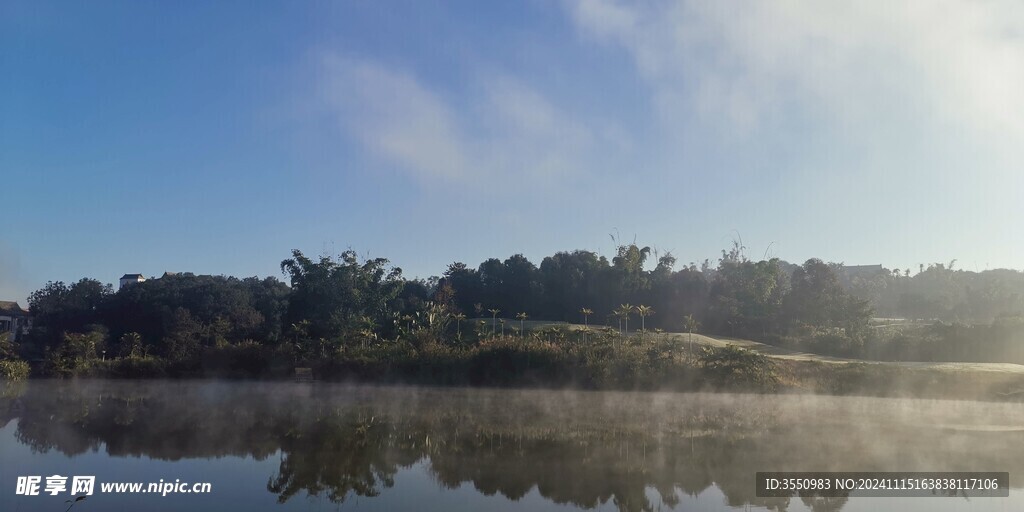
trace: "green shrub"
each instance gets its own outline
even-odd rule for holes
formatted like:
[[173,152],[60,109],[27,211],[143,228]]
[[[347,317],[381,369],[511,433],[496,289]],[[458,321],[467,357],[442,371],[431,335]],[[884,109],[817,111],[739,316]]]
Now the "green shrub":
[[517,383],[529,383],[542,382],[546,384],[557,385],[564,383],[571,378],[572,365],[568,363],[565,352],[552,343],[541,341],[504,338],[485,342],[472,349],[468,361],[470,383],[489,385],[509,385]]
[[127,357],[111,361],[105,366],[112,376],[123,378],[155,378],[167,376],[167,362],[163,359],[150,356],[142,357]]
[[27,362],[19,360],[2,360],[0,363],[0,380],[15,381],[24,380],[29,376],[30,368]]
[[203,350],[201,360],[204,374],[229,377],[260,377],[269,375],[274,351],[271,347],[261,345],[250,340],[246,340],[235,345],[225,344]]
[[700,364],[707,377],[716,385],[722,387],[734,387],[767,391],[774,390],[779,380],[775,370],[775,366],[765,355],[731,345],[718,349],[705,348],[700,357]]

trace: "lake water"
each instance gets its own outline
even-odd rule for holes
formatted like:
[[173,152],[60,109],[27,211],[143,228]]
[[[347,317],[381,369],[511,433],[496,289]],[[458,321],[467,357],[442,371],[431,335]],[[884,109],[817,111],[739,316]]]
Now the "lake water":
[[[39,381],[0,385],[0,511],[64,511],[70,494],[15,495],[18,476],[87,476],[96,476],[95,494],[74,505],[73,511],[220,511],[365,510],[369,511],[702,510],[874,511],[879,510],[1024,510],[1024,493],[1019,488],[1024,468],[1024,404],[839,397],[378,387],[335,384],[198,381]],[[756,498],[753,477],[756,471],[884,471],[1010,471],[1010,498]],[[161,481],[209,482],[210,493],[153,494],[100,492],[101,483]]]

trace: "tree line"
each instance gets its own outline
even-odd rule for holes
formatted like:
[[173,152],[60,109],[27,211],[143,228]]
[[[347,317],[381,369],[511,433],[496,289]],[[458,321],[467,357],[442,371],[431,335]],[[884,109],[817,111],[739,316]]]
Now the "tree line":
[[912,276],[911,269],[888,269],[880,268],[871,272],[854,274],[840,266],[839,273],[841,283],[855,295],[871,302],[878,316],[914,319],[941,320],[946,322],[975,323],[988,323],[1001,317],[1020,314],[1024,309],[1024,272],[1007,269],[997,269],[978,272],[956,268],[956,259],[946,263],[921,264]]
[[[714,267],[709,261],[679,267],[672,254],[654,255],[649,247],[620,244],[611,258],[584,250],[555,253],[536,265],[520,253],[503,260],[491,258],[474,267],[454,262],[439,277],[409,280],[385,258],[361,259],[351,250],[336,256],[309,257],[297,249],[280,266],[287,280],[179,274],[127,285],[118,290],[88,277],[75,283],[49,282],[28,299],[35,327],[17,348],[0,342],[0,358],[40,361],[55,372],[72,371],[84,361],[157,358],[199,364],[216,349],[259,360],[270,358],[262,348],[287,349],[289,363],[335,357],[340,351],[406,348],[415,353],[433,345],[465,350],[501,338],[553,342],[570,337],[575,341],[623,347],[612,338],[639,339],[661,331],[710,333],[857,357],[941,359],[968,352],[950,340],[964,338],[963,328],[885,337],[870,324],[875,312],[921,318],[990,320],[1003,345],[974,359],[1006,358],[1008,339],[1020,331],[1024,279],[1016,271],[966,272],[935,264],[917,273],[888,271],[851,275],[844,266],[811,258],[799,266],[777,259],[750,260],[739,242],[723,252]],[[588,326],[573,333],[527,326],[527,320],[561,321]]]
[[60,344],[67,334],[99,333],[98,341],[120,340],[127,334],[129,343],[110,352],[110,356],[135,351],[181,356],[199,347],[246,342],[272,344],[290,340],[321,339],[336,343],[406,337],[423,330],[438,338],[469,337],[475,328],[466,319],[487,319],[492,332],[498,319],[541,320],[613,326],[622,333],[652,330],[685,331],[696,320],[706,332],[761,339],[783,334],[798,325],[840,329],[854,337],[866,327],[871,310],[867,300],[859,299],[841,287],[834,267],[814,258],[789,270],[780,259],[754,261],[745,257],[740,245],[723,252],[716,268],[689,265],[677,270],[672,255],[661,255],[653,269],[644,268],[652,254],[648,247],[621,245],[611,259],[589,251],[560,252],[544,259],[538,267],[520,253],[504,260],[488,259],[474,269],[460,262],[451,264],[440,278],[408,279],[385,258],[361,260],[354,251],[312,258],[297,250],[280,264],[288,284],[270,276],[264,279],[178,274],[128,285],[115,292],[111,286],[86,278],[71,284],[52,281],[29,298],[35,326],[25,349],[35,356]]

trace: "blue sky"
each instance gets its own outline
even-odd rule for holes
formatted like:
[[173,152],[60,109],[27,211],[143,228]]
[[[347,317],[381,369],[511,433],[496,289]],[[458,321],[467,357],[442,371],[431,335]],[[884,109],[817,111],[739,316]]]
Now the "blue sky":
[[7,221],[0,242],[0,298],[21,300],[49,280],[71,281],[87,275],[113,284],[122,273],[178,271],[246,276],[281,275],[277,265],[296,247],[310,254],[354,248],[364,255],[388,257],[410,276],[439,275],[448,263],[523,253],[536,262],[555,251],[581,248],[611,254],[610,233],[673,253],[683,263],[716,257],[738,232],[754,257],[770,255],[798,262],[814,256],[850,264],[877,263],[904,268],[957,258],[961,268],[1024,267],[1024,178],[1024,7],[1018,2],[713,2],[528,1],[524,2],[55,2],[9,0],[0,5],[0,165]]

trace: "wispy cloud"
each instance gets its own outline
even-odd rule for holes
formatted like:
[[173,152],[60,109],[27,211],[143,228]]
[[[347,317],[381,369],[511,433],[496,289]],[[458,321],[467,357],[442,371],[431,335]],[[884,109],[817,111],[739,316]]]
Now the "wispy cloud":
[[556,182],[583,171],[588,154],[595,142],[595,136],[588,126],[557,106],[534,87],[512,77],[496,74],[481,75],[464,97],[452,98],[453,91],[432,86],[407,69],[385,65],[377,61],[356,59],[331,54],[323,57],[320,90],[324,101],[346,132],[357,139],[373,156],[407,171],[425,182],[477,184],[496,179],[512,181],[525,178],[533,184]]
[[[799,224],[848,247],[838,252],[856,254],[865,240],[849,234],[863,233],[893,253],[931,259],[954,233],[959,247],[983,247],[1007,261],[1024,249],[1024,241],[1012,225],[1024,212],[1018,193],[1024,185],[1019,166],[1024,157],[1024,3],[1011,0],[915,2],[785,0],[765,2],[735,0],[627,2],[615,0],[565,0],[566,12],[584,44],[625,55],[651,98],[651,123],[665,140],[659,148],[670,153],[665,162],[686,162],[688,158],[710,155],[706,169],[729,177],[703,181],[707,191],[720,187],[737,191],[721,198],[721,204],[743,206],[718,213],[741,226],[758,225],[749,211],[772,211],[775,225],[760,228],[785,233]],[[821,250],[820,242],[789,235],[806,254]]]
[[874,2],[824,2],[812,1],[748,2],[744,1],[627,3],[610,0],[574,0],[569,3],[572,20],[585,36],[626,48],[639,72],[654,92],[658,108],[669,118],[695,114],[728,130],[755,130],[796,112],[815,120],[839,124],[839,129],[871,133],[870,126],[895,121],[907,132],[945,126],[1012,148],[1024,135],[1024,4],[1012,1]]
[[411,75],[386,68],[378,64],[329,56],[324,59],[324,81],[320,84],[324,98],[347,130],[373,152],[402,166],[416,171],[426,178],[464,178],[471,170],[470,157],[456,115],[442,99],[422,85]]

